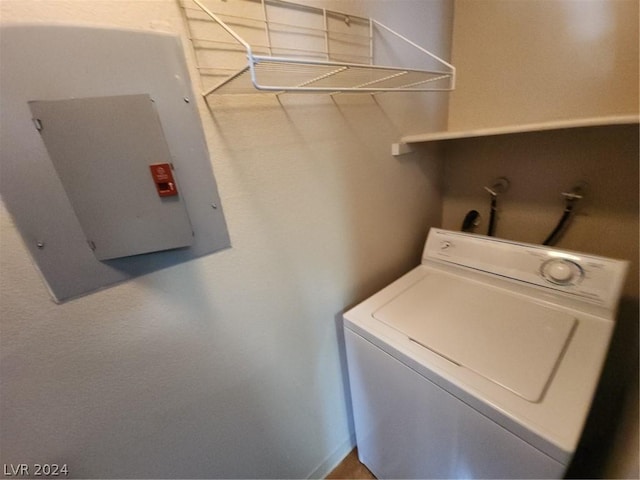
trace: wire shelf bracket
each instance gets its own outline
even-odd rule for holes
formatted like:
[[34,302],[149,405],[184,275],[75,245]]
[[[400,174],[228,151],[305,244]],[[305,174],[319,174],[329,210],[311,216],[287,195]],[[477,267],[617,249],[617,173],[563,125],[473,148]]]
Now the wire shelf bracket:
[[[181,6],[203,84],[205,98],[213,94],[284,93],[295,92],[326,93],[445,92],[455,90],[456,67],[374,19],[298,4],[283,0],[238,0],[234,2],[210,0],[219,10],[214,12],[203,0],[177,0]],[[391,41],[406,48],[420,68],[374,65],[374,56],[386,54]],[[240,4],[248,5],[247,15],[238,15],[232,8],[238,9]],[[216,66],[228,62],[229,66],[222,67]]]

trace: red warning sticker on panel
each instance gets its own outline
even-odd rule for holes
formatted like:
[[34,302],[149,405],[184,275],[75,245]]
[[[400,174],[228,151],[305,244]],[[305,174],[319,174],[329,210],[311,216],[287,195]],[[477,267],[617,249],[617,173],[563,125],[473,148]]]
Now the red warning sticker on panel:
[[172,169],[170,163],[163,163],[159,164],[153,164],[149,166],[159,196],[161,197],[178,195],[176,184],[172,173]]

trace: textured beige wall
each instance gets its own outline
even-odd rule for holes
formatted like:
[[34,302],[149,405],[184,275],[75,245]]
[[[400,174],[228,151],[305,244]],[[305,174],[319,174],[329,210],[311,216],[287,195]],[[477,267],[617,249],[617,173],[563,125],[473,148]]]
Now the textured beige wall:
[[562,119],[638,112],[638,0],[521,0],[515,1],[493,0],[456,0],[452,60],[458,71],[457,89],[451,97],[449,123],[449,130],[460,130]]
[[[232,242],[232,249],[148,275],[61,305],[53,304],[6,210],[0,209],[1,446],[3,463],[68,463],[73,478],[217,478],[303,478],[323,474],[352,447],[352,436],[341,334],[340,313],[418,263],[427,228],[441,223],[439,161],[435,154],[417,163],[414,158],[398,161],[390,156],[390,144],[407,131],[442,129],[446,122],[446,95],[401,94],[393,96],[265,96],[211,100],[211,111],[202,100],[198,102]],[[177,4],[172,0],[3,0],[0,4],[1,24],[48,21],[163,30],[185,35]],[[375,13],[379,19],[446,57],[450,48],[452,5],[445,1],[402,0],[400,9],[395,1],[352,0],[340,2],[341,9]]]
[[443,212],[443,227],[459,229],[466,212],[474,208],[482,214],[483,222],[477,233],[486,233],[489,215],[489,195],[482,187],[491,185],[494,178],[505,176],[511,181],[510,191],[499,197],[499,212],[496,236],[531,243],[542,243],[557,223],[565,206],[562,194],[583,181],[587,183],[585,198],[576,204],[576,214],[570,228],[557,246],[563,248],[630,260],[632,265],[625,288],[625,295],[638,297],[638,126],[632,125],[575,129],[497,136],[448,142],[445,146],[445,200]]

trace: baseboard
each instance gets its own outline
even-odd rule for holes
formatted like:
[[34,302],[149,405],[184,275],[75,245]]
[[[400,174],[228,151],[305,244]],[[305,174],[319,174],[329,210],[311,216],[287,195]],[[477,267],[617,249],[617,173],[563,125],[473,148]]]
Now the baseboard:
[[307,478],[310,479],[323,479],[347,456],[355,446],[355,434],[351,434],[341,445],[318,466]]

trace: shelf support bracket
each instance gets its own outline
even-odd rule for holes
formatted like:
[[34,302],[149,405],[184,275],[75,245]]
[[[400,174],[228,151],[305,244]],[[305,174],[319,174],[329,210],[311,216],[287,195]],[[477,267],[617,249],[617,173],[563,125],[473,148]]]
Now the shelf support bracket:
[[394,156],[399,156],[411,153],[414,151],[410,144],[406,143],[398,142],[400,143],[393,143],[391,147],[391,154]]

